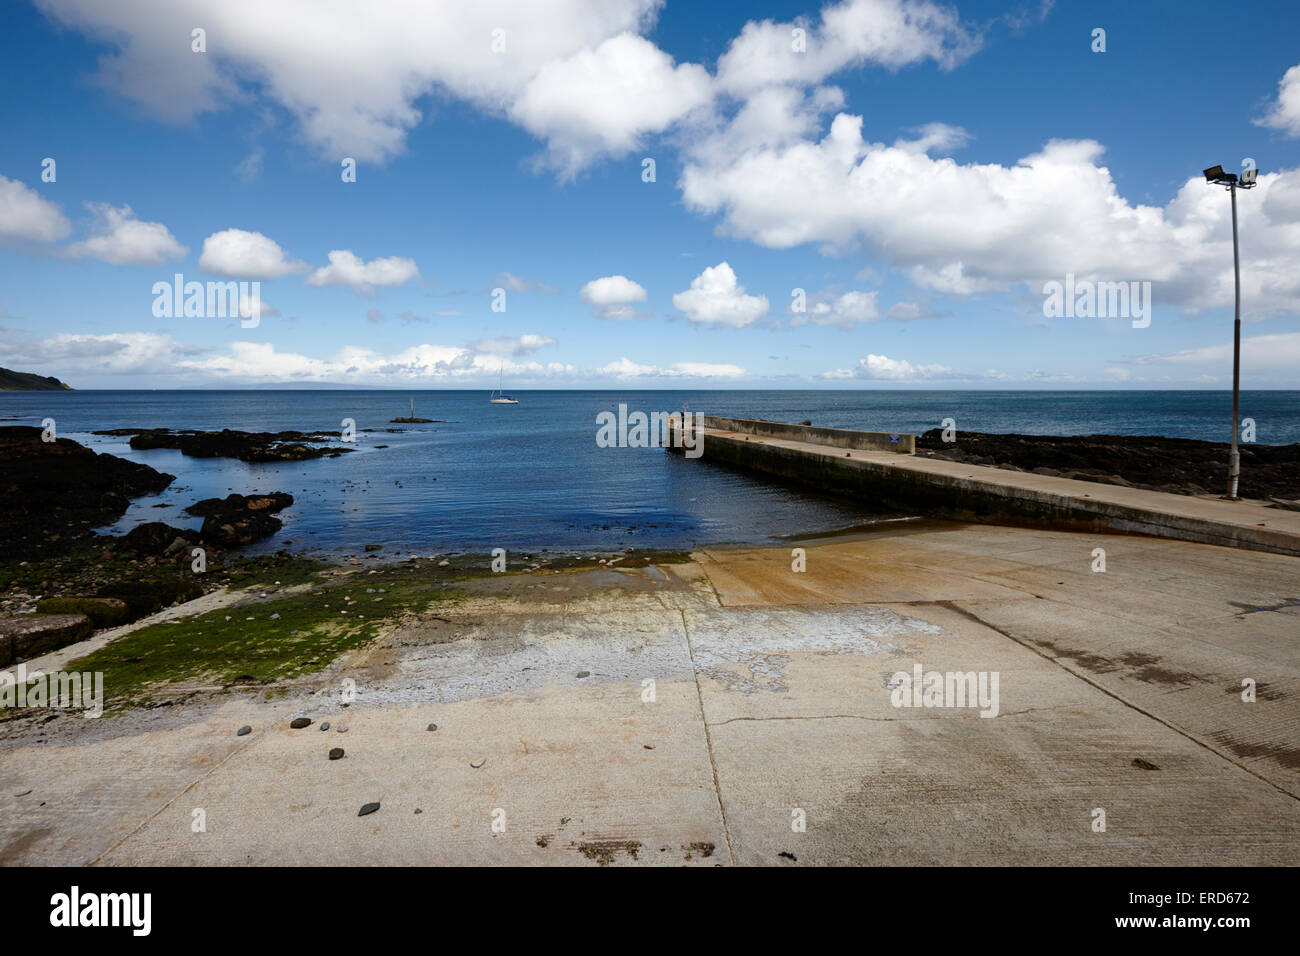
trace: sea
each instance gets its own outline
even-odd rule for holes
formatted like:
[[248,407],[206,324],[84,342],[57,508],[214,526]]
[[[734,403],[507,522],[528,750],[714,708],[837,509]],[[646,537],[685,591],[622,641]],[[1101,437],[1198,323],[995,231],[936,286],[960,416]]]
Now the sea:
[[[500,547],[514,553],[687,549],[728,544],[761,544],[903,518],[868,502],[828,497],[709,463],[707,451],[694,461],[658,448],[599,447],[597,416],[625,404],[630,412],[690,412],[918,434],[952,419],[958,431],[1059,435],[1144,435],[1228,441],[1232,427],[1230,391],[1031,391],[877,390],[845,391],[651,390],[519,391],[517,405],[492,405],[485,391],[277,390],[82,390],[63,392],[0,392],[0,424],[39,424],[53,417],[57,435],[177,476],[164,493],[138,498],[118,523],[100,531],[118,535],[147,520],[196,529],[201,522],[182,510],[199,499],[282,490],[295,496],[280,533],[246,549],[255,554],[285,548],[334,560],[379,543],[386,558],[485,551]],[[338,431],[349,417],[357,426],[353,453],[296,463],[250,464],[235,460],[189,458],[174,450],[132,451],[127,438],[93,435],[96,430],[130,428]],[[1273,445],[1300,442],[1300,391],[1245,391],[1240,414],[1255,421],[1256,441]],[[440,420],[430,424],[392,424],[392,418],[410,415],[412,398],[415,416]]]

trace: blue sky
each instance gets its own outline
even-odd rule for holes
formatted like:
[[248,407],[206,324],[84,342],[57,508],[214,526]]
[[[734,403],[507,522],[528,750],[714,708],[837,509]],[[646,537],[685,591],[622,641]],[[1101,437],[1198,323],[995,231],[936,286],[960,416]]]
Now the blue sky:
[[[304,0],[272,5],[244,0],[43,0],[7,4],[0,49],[0,289],[0,364],[105,389],[306,383],[459,388],[493,385],[502,366],[511,387],[1225,387],[1231,384],[1231,252],[1227,194],[1200,181],[1203,166],[1257,161],[1260,187],[1241,194],[1246,387],[1300,387],[1300,7],[1265,1],[1226,21],[1207,3],[909,2],[655,4],[654,0],[456,3],[337,4],[329,15]],[[259,279],[265,313],[255,329],[223,317],[155,317],[152,286],[178,273],[193,281]],[[1070,275],[1084,282],[1150,282],[1150,325],[1119,315],[1047,317],[1043,285]],[[342,158],[357,159],[356,183],[340,180]],[[205,52],[192,51],[192,28],[204,28]],[[42,181],[44,158],[55,159],[56,181]],[[794,312],[792,289],[804,289],[807,310]],[[643,182],[643,159],[655,160],[655,182]],[[1105,30],[1105,52],[1093,52],[1095,27]]]

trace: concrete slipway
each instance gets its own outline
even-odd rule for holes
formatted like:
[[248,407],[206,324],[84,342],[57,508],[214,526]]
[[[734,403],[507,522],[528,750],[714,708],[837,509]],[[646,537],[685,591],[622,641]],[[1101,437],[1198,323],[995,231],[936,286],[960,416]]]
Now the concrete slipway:
[[[547,864],[551,865],[1300,864],[1300,560],[1290,556],[1149,538],[923,522],[805,542],[806,572],[793,571],[791,548],[707,551],[689,563],[639,569],[501,575],[467,583],[466,601],[404,623],[277,701],[230,694],[114,718],[0,725],[0,861],[9,864]],[[926,670],[998,672],[1000,714],[987,720],[970,708],[894,708],[887,682],[918,661]],[[357,701],[344,710],[338,698],[345,677],[356,682]],[[1091,571],[1096,547],[1106,549],[1107,572]],[[287,729],[299,713],[318,721],[306,730]],[[1255,681],[1256,701],[1242,701],[1242,680]],[[807,817],[804,833],[791,828],[797,809]],[[372,816],[356,814],[370,800],[383,804]],[[203,810],[206,832],[194,832],[195,810]]]

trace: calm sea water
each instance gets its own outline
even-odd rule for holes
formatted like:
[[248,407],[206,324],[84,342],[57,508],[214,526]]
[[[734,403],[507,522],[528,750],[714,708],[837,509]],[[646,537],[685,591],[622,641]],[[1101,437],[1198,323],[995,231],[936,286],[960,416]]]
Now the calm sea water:
[[[509,551],[695,547],[712,544],[769,542],[782,536],[840,528],[883,517],[870,503],[823,498],[709,464],[708,457],[689,461],[660,449],[600,448],[595,443],[596,415],[624,401],[630,410],[673,411],[687,404],[691,411],[845,427],[920,433],[952,417],[960,430],[1041,434],[1122,434],[1228,440],[1232,400],[1227,392],[755,391],[548,391],[515,393],[519,406],[492,406],[483,391],[248,390],[244,391],[100,391],[0,393],[0,420],[37,426],[44,417],[55,417],[59,435],[178,476],[161,495],[138,499],[110,534],[153,519],[196,529],[200,523],[180,510],[198,499],[237,493],[289,491],[298,501],[282,515],[284,531],[249,551],[274,550],[291,538],[295,547],[330,555],[359,552],[366,543],[381,543],[387,555],[505,548]],[[188,458],[173,450],[133,451],[124,439],[91,435],[96,430],[121,427],[228,428],[254,431],[338,430],[343,418],[354,418],[360,431],[354,452],[338,458],[288,464],[249,464],[233,460]],[[1256,419],[1258,441],[1280,445],[1300,441],[1300,391],[1243,392],[1242,415]],[[416,415],[447,421],[426,425],[390,425],[391,418],[408,414],[412,396]]]

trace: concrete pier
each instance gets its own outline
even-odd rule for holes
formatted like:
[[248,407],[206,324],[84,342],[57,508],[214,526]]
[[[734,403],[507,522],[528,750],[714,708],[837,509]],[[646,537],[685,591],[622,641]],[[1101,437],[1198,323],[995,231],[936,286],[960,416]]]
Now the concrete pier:
[[[826,492],[844,494],[875,505],[944,518],[1096,532],[1133,533],[1300,556],[1300,514],[1254,501],[1227,502],[1216,498],[1179,495],[937,459],[913,457],[915,436],[786,425],[778,423],[703,416],[704,460],[780,477]],[[669,428],[681,427],[676,419]]]

